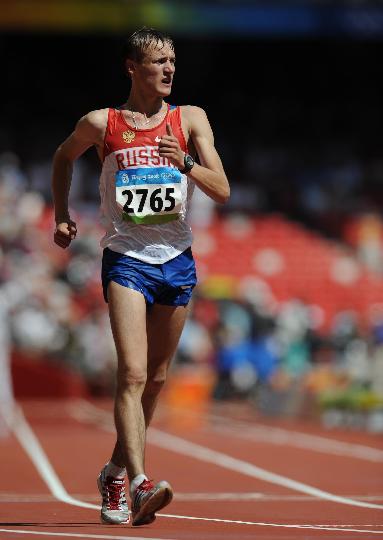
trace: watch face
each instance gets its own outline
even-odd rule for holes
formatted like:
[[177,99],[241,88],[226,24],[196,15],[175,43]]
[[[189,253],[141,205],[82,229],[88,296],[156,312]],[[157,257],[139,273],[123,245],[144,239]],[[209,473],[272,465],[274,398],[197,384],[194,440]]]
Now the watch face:
[[185,155],[184,160],[185,168],[187,168],[191,169],[193,167],[194,163],[194,159],[189,155]]

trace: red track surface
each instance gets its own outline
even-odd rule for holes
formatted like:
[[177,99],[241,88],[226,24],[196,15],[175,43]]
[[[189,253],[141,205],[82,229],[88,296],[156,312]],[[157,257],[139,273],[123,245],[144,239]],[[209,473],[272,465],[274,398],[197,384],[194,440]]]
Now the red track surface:
[[[45,462],[34,446],[33,437],[21,420],[16,421],[15,434],[0,440],[1,481],[0,488],[0,538],[128,538],[222,540],[250,539],[365,539],[378,538],[383,535],[383,446],[381,438],[370,434],[344,431],[330,432],[311,426],[277,422],[254,421],[245,410],[214,406],[209,416],[196,413],[181,413],[165,407],[158,409],[147,451],[148,474],[156,480],[166,479],[174,486],[175,500],[158,515],[156,522],[147,527],[109,526],[99,524],[98,509],[78,507],[54,498],[66,493],[75,499],[95,505],[99,504],[95,480],[100,468],[108,459],[114,440],[111,403],[55,402],[22,402],[24,415],[46,456]],[[382,509],[342,504],[254,476],[251,471],[254,465],[261,469],[331,494],[360,501],[372,505],[382,505]],[[218,452],[223,463],[208,463],[203,455],[206,449]],[[191,448],[187,442],[168,444],[168,433],[200,446]],[[343,442],[335,454],[330,440]],[[307,439],[307,435],[324,437],[324,439]],[[369,454],[367,447],[378,450]],[[235,469],[237,465],[245,469],[241,472]],[[39,471],[30,459],[35,458]]]

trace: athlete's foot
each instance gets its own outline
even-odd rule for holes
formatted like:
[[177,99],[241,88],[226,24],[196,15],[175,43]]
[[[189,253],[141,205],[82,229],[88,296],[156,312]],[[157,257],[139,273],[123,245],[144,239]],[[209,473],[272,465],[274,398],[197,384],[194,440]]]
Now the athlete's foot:
[[156,518],[155,513],[170,503],[173,497],[173,492],[169,483],[165,481],[160,481],[155,486],[151,480],[145,480],[135,489],[132,500],[132,525],[135,526],[146,525],[152,523]]
[[126,501],[124,480],[105,475],[105,466],[101,472],[97,480],[98,488],[102,497],[101,520],[103,524],[121,524],[128,523],[130,519],[129,509]]

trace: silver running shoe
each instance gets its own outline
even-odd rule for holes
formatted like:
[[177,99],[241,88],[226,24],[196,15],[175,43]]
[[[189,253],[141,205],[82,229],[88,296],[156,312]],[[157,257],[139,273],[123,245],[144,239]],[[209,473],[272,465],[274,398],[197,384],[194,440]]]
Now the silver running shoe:
[[106,475],[104,466],[97,480],[97,483],[99,491],[102,497],[101,522],[105,524],[122,524],[129,523],[130,519],[129,509],[126,501],[125,490],[125,484],[124,479],[119,479]]
[[173,497],[173,491],[169,483],[165,481],[161,481],[155,485],[151,480],[144,480],[135,490],[132,501],[132,525],[135,526],[146,525],[152,523],[156,518],[155,513],[170,503]]

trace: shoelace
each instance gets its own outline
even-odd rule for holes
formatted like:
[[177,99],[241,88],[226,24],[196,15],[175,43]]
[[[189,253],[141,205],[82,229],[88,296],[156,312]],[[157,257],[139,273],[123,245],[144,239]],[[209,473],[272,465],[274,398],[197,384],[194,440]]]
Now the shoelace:
[[154,487],[153,481],[151,480],[144,480],[138,487],[137,489],[139,490],[148,491]]
[[108,505],[110,510],[121,510],[121,504],[126,502],[125,496],[124,485],[124,481],[120,480],[110,477],[105,480],[105,488],[104,492],[106,499],[107,497]]
[[144,480],[136,489],[133,502],[133,507],[134,509],[138,509],[140,505],[142,498],[155,487],[152,480]]

